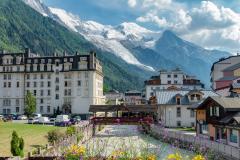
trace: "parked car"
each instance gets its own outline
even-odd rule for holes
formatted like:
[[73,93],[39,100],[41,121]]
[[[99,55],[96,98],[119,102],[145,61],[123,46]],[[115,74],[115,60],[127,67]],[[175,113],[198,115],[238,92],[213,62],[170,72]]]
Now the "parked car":
[[4,123],[5,122],[10,121],[14,120],[13,119],[12,115],[4,115],[3,118]]
[[70,119],[71,124],[75,124],[73,125],[80,123],[81,119],[81,117],[79,116],[75,116]]
[[33,114],[34,119],[35,118],[39,118],[43,116],[40,114]]
[[48,117],[41,117],[38,119],[40,124],[43,124],[50,123],[50,121]]
[[27,120],[28,119],[27,116],[23,115],[20,115],[20,117],[19,115],[17,119],[20,120]]
[[67,126],[71,125],[71,123],[69,119],[68,115],[59,115],[56,117],[55,124],[57,126]]
[[28,121],[29,124],[35,124],[39,122],[38,118],[29,118]]

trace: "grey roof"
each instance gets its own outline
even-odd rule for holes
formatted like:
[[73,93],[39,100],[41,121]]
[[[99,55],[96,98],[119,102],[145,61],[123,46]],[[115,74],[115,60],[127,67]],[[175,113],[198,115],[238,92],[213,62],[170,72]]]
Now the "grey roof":
[[240,109],[240,98],[232,97],[224,97],[212,96],[209,98],[211,98],[218,103],[218,104],[227,109],[233,109],[231,108],[236,109],[236,108]]
[[239,77],[234,76],[230,76],[228,77],[223,77],[217,80],[217,81],[230,80],[234,80],[240,77],[238,76]]
[[233,113],[221,119],[221,120],[218,122],[227,124],[232,120],[234,120],[238,122],[239,124],[240,120],[240,112],[235,113],[237,112]]
[[223,71],[232,71],[237,69],[240,68],[240,63],[233,65],[224,69]]
[[[182,95],[181,100],[181,104],[183,105],[187,105],[191,104],[189,100],[187,95],[188,95],[189,91],[190,92],[192,91],[182,90],[176,90],[172,91],[164,90],[158,90],[160,91],[156,91],[156,95],[158,103],[159,104],[176,104],[176,100],[175,99],[176,95]],[[203,94],[203,99],[204,99],[210,96],[217,96],[219,95],[210,90],[200,90],[199,92]]]

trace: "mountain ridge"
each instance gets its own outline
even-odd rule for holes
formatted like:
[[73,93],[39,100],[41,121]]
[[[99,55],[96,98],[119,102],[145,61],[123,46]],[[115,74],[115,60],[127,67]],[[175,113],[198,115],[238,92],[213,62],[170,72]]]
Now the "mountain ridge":
[[[42,13],[47,13],[46,9],[52,13],[47,16],[82,36],[90,43],[103,52],[107,52],[117,57],[117,59],[113,59],[114,62],[118,63],[118,61],[124,61],[124,63],[132,65],[145,73],[142,74],[152,74],[160,68],[166,68],[179,67],[189,74],[195,75],[207,84],[207,87],[210,83],[210,79],[209,75],[211,64],[222,57],[230,55],[229,53],[215,50],[207,50],[190,42],[183,40],[171,31],[169,30],[162,32],[151,31],[132,22],[125,22],[117,26],[103,25],[97,22],[91,21],[83,21],[77,16],[65,11],[61,9],[41,7],[45,9]],[[145,77],[140,73],[134,73],[143,77]],[[34,1],[41,3],[38,5],[44,5],[38,0]],[[29,0],[23,0],[28,4]],[[180,64],[179,58],[183,59]],[[32,8],[36,6],[29,4]],[[203,67],[195,68],[200,65]],[[124,66],[118,66],[124,68]],[[62,17],[66,16],[65,19]]]

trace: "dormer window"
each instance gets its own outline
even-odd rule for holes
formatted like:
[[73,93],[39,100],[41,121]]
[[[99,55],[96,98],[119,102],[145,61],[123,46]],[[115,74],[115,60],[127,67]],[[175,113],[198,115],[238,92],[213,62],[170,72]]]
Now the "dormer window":
[[176,97],[176,104],[179,105],[181,104],[181,101],[180,97]]

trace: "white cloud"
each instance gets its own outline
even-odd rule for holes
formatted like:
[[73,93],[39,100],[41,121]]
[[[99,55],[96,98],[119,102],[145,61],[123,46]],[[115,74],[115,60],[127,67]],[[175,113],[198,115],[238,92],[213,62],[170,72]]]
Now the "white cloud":
[[150,12],[143,16],[137,18],[136,21],[143,23],[145,23],[149,22],[153,23],[162,28],[170,27],[170,24],[168,24],[166,18],[162,17],[164,18],[159,18],[155,13],[154,11],[150,11]]
[[202,5],[198,8],[193,8],[191,11],[191,16],[194,20],[191,25],[192,29],[201,29],[205,28],[207,29],[211,29],[215,30],[217,28],[224,28],[229,27],[239,22],[240,20],[240,15],[236,13],[229,8],[220,7],[216,6],[213,2],[207,1],[202,1],[201,4]]
[[150,23],[154,24],[158,26],[160,30],[169,29],[174,31],[178,33],[178,35],[188,40],[207,48],[218,48],[230,51],[234,51],[239,49],[240,43],[240,13],[238,13],[229,8],[223,6],[219,6],[212,2],[208,1],[202,1],[199,5],[192,8],[188,7],[173,0],[142,0],[142,3],[139,3],[142,7],[144,14],[136,19],[137,22],[142,23]]
[[137,4],[137,0],[128,0],[128,5],[131,7],[135,7]]

